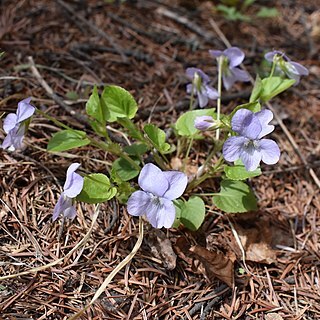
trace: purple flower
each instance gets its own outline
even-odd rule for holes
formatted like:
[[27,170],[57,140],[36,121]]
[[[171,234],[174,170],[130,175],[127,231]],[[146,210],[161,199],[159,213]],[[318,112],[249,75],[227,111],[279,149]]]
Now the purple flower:
[[22,148],[22,141],[28,125],[28,119],[33,115],[35,111],[35,107],[30,104],[31,97],[23,100],[18,103],[17,112],[8,114],[3,123],[3,129],[7,135],[4,140],[1,146],[4,149],[14,150]]
[[272,51],[265,54],[265,59],[276,64],[277,69],[282,71],[282,72],[286,74],[287,77],[295,80],[297,82],[294,84],[298,84],[300,80],[300,76],[304,75],[308,75],[309,73],[308,69],[301,65],[301,64],[291,61],[283,52],[275,50],[276,51]]
[[153,227],[158,228],[164,227],[169,228],[173,225],[176,213],[174,205],[172,200],[176,199],[182,195],[187,185],[187,177],[184,173],[177,171],[162,171],[156,166],[149,163],[143,167],[138,178],[138,183],[142,190],[137,191],[132,194],[128,200],[127,207],[128,212],[130,215],[137,216],[145,215]]
[[203,115],[205,116],[199,116],[195,118],[194,124],[195,128],[201,131],[204,131],[209,129],[213,127],[217,127],[217,121],[211,116]]
[[61,212],[65,218],[73,219],[76,215],[76,209],[73,205],[73,198],[80,194],[82,190],[84,182],[84,178],[75,172],[79,168],[80,164],[78,163],[74,163],[69,166],[67,171],[65,185],[64,183],[63,191],[54,209],[53,216],[53,221],[55,221],[59,216]]
[[229,137],[223,145],[223,153],[225,160],[232,162],[237,160],[240,158],[244,164],[247,171],[254,171],[259,166],[260,160],[267,164],[274,164],[278,162],[280,157],[280,150],[277,144],[273,140],[267,139],[260,139],[274,130],[274,126],[268,124],[273,118],[273,113],[269,110],[264,110],[254,113],[246,109],[239,109],[234,115],[231,122],[232,130],[240,135]]
[[215,58],[223,57],[222,62],[222,77],[224,86],[226,90],[230,89],[236,81],[249,81],[250,78],[247,72],[236,67],[243,62],[245,56],[243,52],[239,48],[235,47],[231,47],[223,51],[217,50],[209,50],[209,53]]
[[205,107],[208,103],[209,99],[213,100],[217,99],[219,95],[218,94],[217,90],[207,84],[211,81],[210,80],[209,77],[201,70],[197,68],[187,68],[186,70],[186,74],[189,79],[192,80],[192,84],[188,84],[187,87],[187,93],[196,95],[198,99],[200,108],[201,108]]

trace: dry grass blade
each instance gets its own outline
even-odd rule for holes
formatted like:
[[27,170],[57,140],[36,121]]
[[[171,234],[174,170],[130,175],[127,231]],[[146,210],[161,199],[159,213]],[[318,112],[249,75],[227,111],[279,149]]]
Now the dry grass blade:
[[[89,239],[94,226],[99,214],[99,205],[98,205],[93,215],[91,225],[88,231],[80,242],[67,254],[63,257],[48,264],[18,273],[0,277],[0,281],[11,279],[21,276],[27,275],[31,273],[35,273],[46,269],[54,266],[61,263],[67,258],[69,257],[76,251],[81,247],[85,245]],[[0,199],[3,204],[4,202]]]
[[104,281],[100,287],[99,287],[94,296],[90,302],[86,307],[76,314],[68,319],[69,320],[74,320],[78,318],[80,316],[91,306],[92,306],[104,291],[108,285],[119,271],[131,261],[139,249],[142,243],[143,239],[143,218],[139,216],[139,236],[137,241],[134,247],[128,256],[125,257],[115,268]]

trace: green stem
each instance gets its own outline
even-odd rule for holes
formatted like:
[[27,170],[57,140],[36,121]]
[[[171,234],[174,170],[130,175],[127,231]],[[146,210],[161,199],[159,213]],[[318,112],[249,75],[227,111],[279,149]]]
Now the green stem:
[[93,138],[89,137],[87,137],[90,141],[91,144],[103,150],[111,153],[115,155],[123,158],[129,162],[135,169],[140,171],[140,166],[132,159],[125,153],[119,148],[120,149],[115,150],[112,146],[107,144],[108,143],[98,141]]
[[272,67],[269,77],[270,79],[273,75],[275,70],[276,64],[276,63],[277,62],[273,61]]
[[188,159],[189,155],[193,142],[193,136],[190,140],[187,151],[186,152],[185,157],[183,162],[183,166],[182,168],[184,172],[185,170],[185,169]]
[[193,110],[194,96],[194,82],[192,81],[191,97],[190,98],[189,109],[190,111]]
[[37,113],[38,113],[43,116],[47,119],[51,121],[58,126],[68,130],[71,130],[73,131],[76,130],[66,125],[53,117],[42,111],[38,109],[36,109]]
[[[224,56],[222,54],[218,59],[218,96],[219,94],[217,101],[217,121],[219,124],[220,120],[221,104],[222,80],[222,68]],[[216,131],[216,140],[219,140],[220,133],[220,129],[218,128]]]

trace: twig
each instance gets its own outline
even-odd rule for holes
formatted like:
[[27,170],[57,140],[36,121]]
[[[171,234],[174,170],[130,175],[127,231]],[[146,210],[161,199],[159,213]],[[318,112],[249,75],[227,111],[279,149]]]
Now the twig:
[[44,89],[49,97],[52,99],[65,110],[80,122],[87,125],[87,118],[77,113],[68,105],[57,95],[43,78],[36,67],[35,63],[32,56],[29,56],[28,59],[30,64],[30,68],[32,73],[37,80]]
[[120,55],[122,59],[124,62],[128,62],[128,60],[124,53],[122,48],[117,44],[115,40],[112,36],[107,34],[102,30],[92,23],[84,18],[80,15],[74,12],[73,8],[66,3],[62,0],[57,0],[57,2],[73,16],[79,21],[80,21],[85,25],[92,31],[96,33],[103,38],[107,40]]
[[[304,156],[302,154],[294,138],[289,131],[286,126],[283,122],[280,116],[277,112],[268,101],[266,104],[269,109],[273,112],[275,119],[276,120],[288,139],[291,145],[296,153],[300,158],[304,165],[308,165],[306,160]],[[210,24],[213,28],[220,38],[229,49],[231,45],[231,44],[225,36],[219,27],[211,17],[209,21]],[[312,168],[309,168],[309,173],[319,189],[320,189],[320,181],[315,172]],[[253,79],[250,74],[250,81],[253,85],[254,83],[254,79]],[[243,64],[241,65],[242,69],[243,69],[247,71],[245,66]]]
[[189,29],[193,32],[199,35],[205,39],[207,41],[212,43],[214,39],[213,35],[207,32],[203,29],[185,17],[183,16],[178,15],[178,14],[163,7],[160,7],[155,11],[161,15],[171,19],[183,25]]

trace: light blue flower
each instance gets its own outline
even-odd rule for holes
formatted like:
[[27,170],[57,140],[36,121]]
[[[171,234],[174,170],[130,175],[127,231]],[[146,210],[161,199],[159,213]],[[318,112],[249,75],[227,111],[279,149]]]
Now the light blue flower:
[[222,77],[224,86],[226,90],[230,89],[236,81],[243,81],[245,82],[250,80],[249,74],[245,71],[237,67],[243,62],[245,55],[239,48],[235,47],[231,47],[223,51],[217,50],[209,50],[209,53],[215,58],[223,57],[222,62]]
[[280,150],[277,144],[273,140],[261,138],[274,130],[274,126],[269,124],[273,117],[273,113],[269,110],[264,110],[254,113],[246,109],[239,109],[234,115],[231,122],[232,130],[238,134],[238,136],[229,137],[225,142],[223,146],[223,153],[225,160],[232,162],[241,159],[244,164],[247,171],[254,171],[259,165],[261,160],[262,161],[267,164],[274,164],[278,162],[280,158]]
[[158,228],[164,227],[169,228],[173,225],[175,218],[175,208],[172,200],[176,199],[182,195],[187,185],[187,177],[184,173],[177,171],[163,171],[156,166],[149,163],[144,166],[141,171],[138,178],[138,183],[142,190],[137,191],[132,194],[128,200],[127,207],[129,215],[138,216],[146,215],[146,217],[153,227]]
[[65,184],[64,185],[63,190],[56,205],[55,206],[52,218],[54,222],[59,216],[62,213],[65,218],[73,219],[76,215],[76,209],[73,204],[74,202],[74,198],[79,195],[82,190],[84,182],[84,178],[75,172],[81,165],[78,163],[74,163],[69,166],[67,171]]
[[291,61],[284,53],[280,51],[275,50],[265,54],[265,59],[276,64],[276,68],[284,73],[288,78],[296,80],[295,85],[299,83],[300,79],[300,77],[304,75],[308,75],[309,73],[308,69],[296,62]]
[[35,107],[30,104],[31,97],[23,100],[18,103],[18,107],[16,113],[12,113],[8,114],[3,123],[3,129],[7,135],[4,140],[1,146],[4,149],[8,149],[12,151],[22,148],[22,142],[26,131],[28,126],[28,120],[31,118],[35,111]]
[[214,100],[216,100],[219,96],[217,90],[210,86],[209,85],[210,80],[207,74],[204,73],[201,69],[195,68],[187,68],[186,70],[186,74],[188,78],[192,81],[192,83],[187,85],[187,93],[196,95],[198,99],[200,109],[201,108],[203,108],[208,105],[209,99]]

